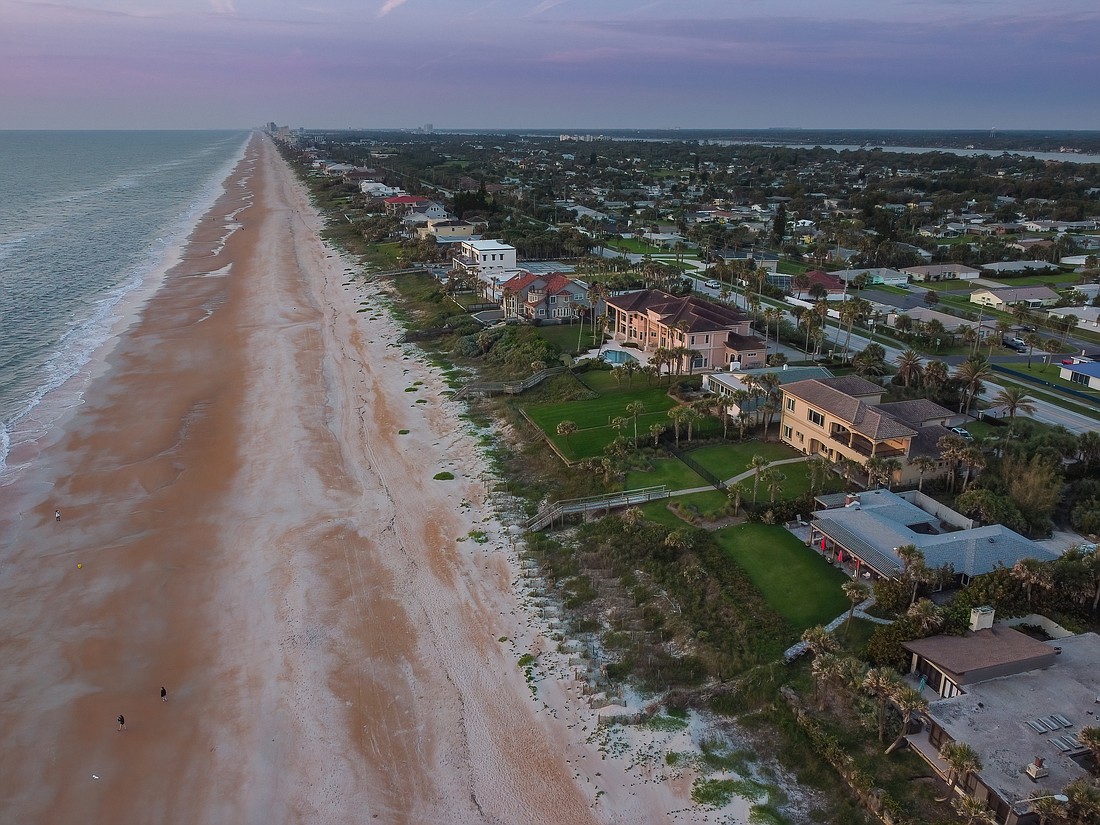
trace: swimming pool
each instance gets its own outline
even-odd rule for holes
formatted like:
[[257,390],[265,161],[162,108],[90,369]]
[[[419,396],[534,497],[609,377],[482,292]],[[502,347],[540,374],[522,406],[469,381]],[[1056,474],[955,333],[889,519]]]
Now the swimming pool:
[[606,361],[613,364],[622,364],[628,362],[638,362],[637,358],[629,353],[619,350],[609,350],[602,352],[600,357]]

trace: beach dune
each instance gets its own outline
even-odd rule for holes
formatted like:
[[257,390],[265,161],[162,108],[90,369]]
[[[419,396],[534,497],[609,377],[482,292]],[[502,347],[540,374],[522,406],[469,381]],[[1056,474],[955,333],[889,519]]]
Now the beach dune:
[[[84,399],[24,473],[0,488],[0,737],[0,807],[5,821],[107,823],[560,823],[669,821],[668,810],[685,808],[684,789],[641,783],[587,740],[593,720],[567,683],[551,680],[533,692],[516,659],[543,642],[514,591],[515,558],[489,505],[474,437],[443,394],[439,372],[395,344],[399,329],[384,311],[379,287],[352,284],[347,261],[320,241],[321,223],[302,187],[266,137],[255,135],[212,212],[199,223],[180,260],[117,343]],[[489,542],[462,541],[473,529],[487,532]],[[456,475],[450,482],[432,478],[443,469]]]

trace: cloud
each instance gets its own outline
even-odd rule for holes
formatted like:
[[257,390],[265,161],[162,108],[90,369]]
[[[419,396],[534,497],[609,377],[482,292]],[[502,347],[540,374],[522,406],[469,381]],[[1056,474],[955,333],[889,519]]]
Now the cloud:
[[235,5],[235,0],[210,0],[210,4],[215,14],[224,14],[235,15],[237,11]]
[[530,16],[535,16],[543,13],[557,6],[567,2],[567,0],[543,0],[531,11]]
[[403,5],[408,1],[406,0],[387,0],[379,11],[377,16],[381,17],[385,16],[397,8]]

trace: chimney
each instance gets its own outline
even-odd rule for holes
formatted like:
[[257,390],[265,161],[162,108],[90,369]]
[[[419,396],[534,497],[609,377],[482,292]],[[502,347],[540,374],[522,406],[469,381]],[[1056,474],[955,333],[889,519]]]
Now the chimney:
[[850,507],[853,505],[858,505],[860,500],[858,494],[852,493],[846,493],[844,505],[846,507]]
[[1033,762],[1028,764],[1025,770],[1029,777],[1035,780],[1048,776],[1049,771],[1045,766],[1043,758],[1036,756]]
[[994,608],[987,606],[981,606],[971,609],[969,629],[973,632],[985,629],[991,629],[993,625],[995,612]]

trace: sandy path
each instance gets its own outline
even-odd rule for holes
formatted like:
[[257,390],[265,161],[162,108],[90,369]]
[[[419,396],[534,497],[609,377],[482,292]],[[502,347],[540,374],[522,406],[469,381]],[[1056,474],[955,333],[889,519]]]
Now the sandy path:
[[[318,241],[319,220],[283,162],[265,141],[255,138],[213,212],[196,230],[184,257],[110,357],[109,368],[29,475],[0,489],[0,732],[0,807],[6,822],[159,823],[403,822],[513,823],[662,822],[684,805],[685,788],[645,783],[585,741],[594,721],[564,682],[546,681],[535,698],[516,663],[519,653],[547,645],[512,589],[517,567],[486,504],[474,439],[440,390],[437,372],[393,344],[398,331],[387,315],[355,311],[378,298],[371,287],[347,286],[346,263]],[[456,541],[474,528],[489,532],[491,542]],[[442,468],[456,473],[453,481],[432,480]],[[127,716],[128,731],[113,728],[118,712]]]

